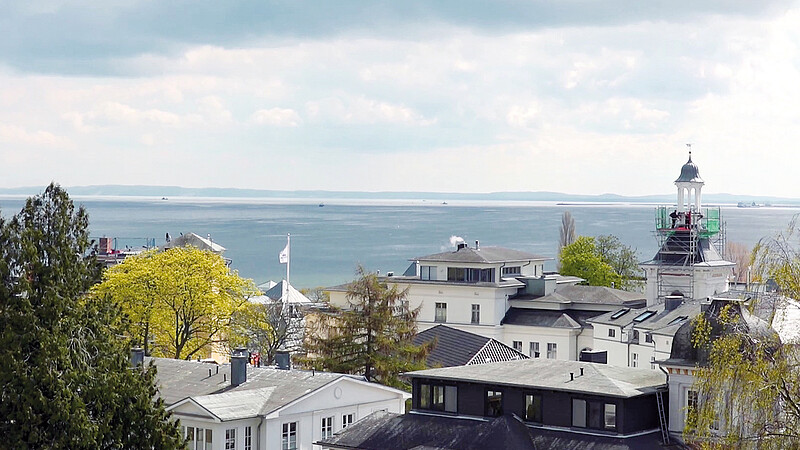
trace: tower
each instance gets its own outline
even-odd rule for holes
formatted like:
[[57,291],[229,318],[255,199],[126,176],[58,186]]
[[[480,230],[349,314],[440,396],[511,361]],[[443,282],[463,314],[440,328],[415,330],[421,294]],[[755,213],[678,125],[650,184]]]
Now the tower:
[[701,193],[704,182],[699,174],[699,168],[692,160],[690,150],[688,161],[682,166],[680,175],[674,182],[677,188],[677,199],[675,207],[671,208],[661,206],[656,209],[656,227],[655,234],[659,244],[659,249],[653,259],[640,264],[646,275],[646,297],[648,306],[663,303],[667,296],[678,296],[690,299],[699,299],[713,296],[728,290],[728,278],[735,264],[723,259],[725,235],[720,208],[702,208],[702,198]]

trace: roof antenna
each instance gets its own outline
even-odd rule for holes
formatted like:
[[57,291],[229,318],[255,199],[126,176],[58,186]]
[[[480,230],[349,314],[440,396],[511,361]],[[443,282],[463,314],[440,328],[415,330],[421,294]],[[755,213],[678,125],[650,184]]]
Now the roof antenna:
[[687,143],[686,145],[689,151],[689,159],[691,162],[691,152],[692,154],[691,149],[692,145],[691,143]]

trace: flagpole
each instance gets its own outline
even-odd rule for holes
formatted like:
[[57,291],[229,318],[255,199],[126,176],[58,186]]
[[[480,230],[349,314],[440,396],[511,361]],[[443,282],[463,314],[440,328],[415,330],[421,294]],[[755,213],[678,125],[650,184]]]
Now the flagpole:
[[288,249],[287,253],[286,276],[286,292],[284,296],[284,303],[288,303],[289,284],[290,278],[290,261],[291,257],[290,240],[290,233],[287,233],[287,249]]

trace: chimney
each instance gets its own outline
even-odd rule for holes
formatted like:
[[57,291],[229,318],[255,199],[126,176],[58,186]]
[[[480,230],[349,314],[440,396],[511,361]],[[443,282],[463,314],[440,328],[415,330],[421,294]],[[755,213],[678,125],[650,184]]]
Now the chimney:
[[670,295],[665,297],[665,311],[671,311],[675,309],[682,304],[683,300],[683,296],[677,295]]
[[461,250],[462,249],[466,248],[469,246],[464,242],[459,242],[457,245],[457,251]]
[[574,381],[574,372],[570,372],[570,381]]
[[583,376],[584,374],[584,369],[582,366],[580,369],[580,376]]
[[130,362],[132,367],[137,367],[143,365],[144,354],[144,350],[139,347],[135,347],[131,349]]
[[231,386],[235,387],[247,381],[248,352],[245,348],[236,348],[231,357]]
[[479,240],[476,240],[475,243],[475,249],[478,250],[480,249],[479,242]]
[[291,358],[289,350],[278,350],[275,355],[276,365],[278,369],[283,370],[291,370]]

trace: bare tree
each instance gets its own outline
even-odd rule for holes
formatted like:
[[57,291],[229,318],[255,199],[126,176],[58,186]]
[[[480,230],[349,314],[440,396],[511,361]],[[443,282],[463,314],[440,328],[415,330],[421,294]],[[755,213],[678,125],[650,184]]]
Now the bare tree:
[[725,249],[726,255],[726,259],[735,263],[734,272],[734,280],[738,282],[743,282],[747,281],[747,273],[751,263],[751,249],[744,244],[737,242],[728,242]]
[[231,320],[232,335],[230,336],[229,343],[230,347],[245,346],[252,352],[258,352],[263,363],[268,365],[273,363],[276,351],[282,348],[291,351],[298,350],[302,344],[304,321],[302,314],[292,305],[279,301],[264,303],[250,303],[232,315]]
[[[561,250],[565,247],[576,241],[576,228],[574,219],[569,211],[565,211],[562,215],[559,244],[559,254],[561,254]],[[559,262],[559,271],[560,269],[560,260]]]

